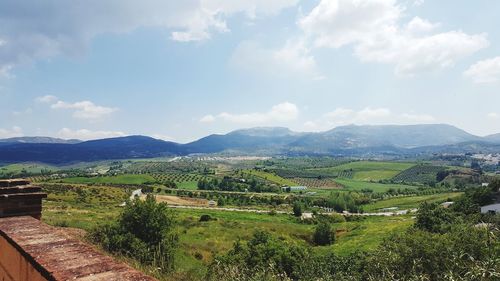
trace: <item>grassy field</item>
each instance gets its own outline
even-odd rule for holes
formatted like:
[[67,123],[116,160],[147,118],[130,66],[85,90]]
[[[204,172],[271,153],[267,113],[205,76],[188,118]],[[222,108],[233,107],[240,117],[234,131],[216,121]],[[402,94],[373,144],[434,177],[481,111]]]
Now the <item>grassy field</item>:
[[193,190],[197,190],[198,188],[198,182],[196,181],[184,181],[182,182],[176,182],[177,188],[182,189]]
[[7,174],[20,174],[23,170],[30,174],[41,173],[42,170],[46,170],[51,171],[53,172],[58,170],[58,167],[42,164],[30,163],[28,164],[14,164],[2,166],[0,168],[0,175]]
[[374,191],[375,192],[384,192],[389,190],[390,189],[403,189],[407,188],[412,189],[416,187],[408,185],[400,184],[384,184],[372,182],[368,182],[356,180],[346,179],[335,179],[336,182],[342,185],[345,189],[359,191],[363,189],[370,189]]
[[[228,212],[222,211],[177,209],[176,212],[181,223],[181,249],[179,255],[178,271],[184,274],[201,277],[205,272],[207,263],[211,261],[215,254],[227,252],[237,240],[248,240],[256,230],[266,230],[283,239],[301,244],[311,244],[311,237],[314,230],[314,225],[304,224],[290,215],[277,215]],[[322,252],[327,251],[333,251],[343,256],[358,250],[367,250],[375,248],[386,237],[395,231],[403,231],[413,223],[410,217],[368,217],[359,221],[338,223],[333,225],[338,234],[337,243],[331,246],[321,247],[314,247],[314,250]],[[208,214],[216,220],[208,222],[199,222],[199,217],[203,214]]]
[[[222,254],[229,250],[237,240],[248,240],[256,230],[264,230],[291,242],[306,245],[311,245],[311,238],[314,228],[313,224],[305,224],[293,216],[284,214],[261,214],[246,212],[236,212],[212,210],[182,209],[173,209],[178,221],[178,232],[180,240],[180,245],[176,261],[177,269],[171,280],[202,280],[208,265],[215,255]],[[77,228],[88,230],[101,223],[115,221],[122,209],[119,205],[129,196],[132,188],[121,188],[105,186],[65,185],[44,184],[44,190],[49,194],[43,205],[43,221],[52,225]],[[403,231],[413,222],[408,216],[400,217],[367,217],[357,221],[336,223],[332,226],[337,230],[338,238],[336,244],[326,247],[313,247],[314,251],[333,251],[342,255],[358,250],[366,250],[374,248],[385,238],[395,231]],[[214,219],[208,222],[198,222],[201,214],[208,214]]]
[[281,186],[285,185],[290,186],[294,186],[298,184],[293,181],[289,179],[286,179],[281,177],[275,174],[267,172],[251,169],[253,170],[243,170],[242,172],[245,174],[252,175],[268,181],[276,184]]
[[404,197],[399,197],[382,200],[363,206],[363,210],[367,212],[371,212],[379,210],[383,208],[397,207],[400,209],[404,209],[417,208],[421,203],[426,202],[439,202],[439,203],[447,201],[457,197],[463,193],[457,192],[452,192],[450,193],[444,193],[429,195],[418,196]]
[[43,201],[43,221],[49,224],[60,226],[67,226],[89,230],[98,223],[113,221],[118,215],[122,208],[119,205],[125,201],[130,195],[131,189],[109,187],[103,186],[88,187],[86,186],[61,186],[41,185],[48,194],[48,198]]
[[333,175],[336,175],[343,171],[353,171],[353,180],[369,181],[371,180],[376,181],[384,179],[389,179],[393,177],[402,171],[407,169],[415,165],[414,163],[392,162],[370,161],[357,161],[337,166],[325,168],[311,169],[315,171],[320,171],[324,173],[329,173]]
[[76,184],[93,184],[97,183],[102,184],[134,184],[136,185],[148,183],[154,183],[155,179],[150,175],[146,175],[124,174],[126,175],[109,176],[87,177],[71,177],[62,179],[54,180],[54,182]]

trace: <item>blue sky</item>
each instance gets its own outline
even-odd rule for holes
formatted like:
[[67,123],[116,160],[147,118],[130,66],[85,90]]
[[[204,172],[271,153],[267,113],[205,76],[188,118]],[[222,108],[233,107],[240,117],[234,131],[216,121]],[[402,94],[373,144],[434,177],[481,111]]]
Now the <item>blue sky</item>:
[[192,0],[185,1],[79,0],[71,1],[57,0],[35,1],[4,0],[0,2],[0,104],[0,138],[28,135],[40,135],[67,138],[90,139],[135,134],[185,142],[213,133],[224,133],[234,129],[258,126],[285,126],[297,131],[320,131],[347,124],[391,124],[450,123],[475,134],[484,135],[500,132],[500,33],[499,2],[482,0],[415,0],[324,0],[320,1],[278,0]]

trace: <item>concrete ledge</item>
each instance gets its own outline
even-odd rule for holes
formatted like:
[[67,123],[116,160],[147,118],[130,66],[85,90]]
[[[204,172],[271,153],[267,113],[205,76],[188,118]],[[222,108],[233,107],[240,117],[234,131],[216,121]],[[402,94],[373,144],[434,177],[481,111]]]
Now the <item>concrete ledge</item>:
[[67,236],[55,228],[47,225],[29,216],[18,217],[0,218],[0,280],[10,281],[67,280],[90,281],[130,281],[134,280],[141,281],[152,281],[156,280],[126,265],[98,252],[88,245]]

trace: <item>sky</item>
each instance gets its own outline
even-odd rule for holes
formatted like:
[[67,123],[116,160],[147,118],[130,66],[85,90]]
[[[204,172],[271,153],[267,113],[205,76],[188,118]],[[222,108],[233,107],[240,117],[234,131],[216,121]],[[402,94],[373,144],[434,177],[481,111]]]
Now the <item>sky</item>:
[[235,129],[266,126],[282,126],[297,131],[322,131],[349,124],[414,124],[447,123],[481,136],[500,132],[500,1],[482,0],[243,0],[72,0],[1,0],[0,8],[0,138],[23,136],[49,136],[63,138],[91,139],[140,134],[185,143],[213,133],[226,133]]

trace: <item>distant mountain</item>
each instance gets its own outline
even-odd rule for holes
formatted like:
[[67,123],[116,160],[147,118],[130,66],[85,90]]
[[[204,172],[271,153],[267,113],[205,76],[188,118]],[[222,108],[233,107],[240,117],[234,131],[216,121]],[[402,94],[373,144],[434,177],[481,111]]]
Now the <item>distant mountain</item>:
[[154,139],[149,137],[139,136],[130,136],[128,137],[113,138],[89,141],[74,144],[22,143],[14,143],[7,145],[0,146],[0,162],[42,162],[56,164],[79,162],[88,162],[102,160],[117,159],[140,158],[147,158],[176,155],[184,154],[180,144]]
[[225,134],[214,134],[186,144],[174,143],[143,136],[130,136],[72,143],[68,141],[40,137],[26,138],[16,141],[0,142],[0,162],[42,162],[56,164],[116,159],[143,158],[215,153],[265,155],[326,155],[371,157],[381,155],[393,157],[434,153],[456,153],[477,152],[500,153],[500,134],[483,137],[475,136],[453,126],[442,124],[427,125],[341,126],[328,131],[315,133],[299,133],[280,127],[262,127],[238,130]]
[[44,137],[36,136],[34,137],[17,137],[4,139],[0,139],[0,143],[46,143],[51,144],[49,143],[56,144],[73,144],[82,142],[81,140],[73,139],[68,140],[64,139],[48,137]]
[[288,147],[286,146],[304,133],[300,133],[294,132],[286,128],[276,127],[259,127],[261,128],[256,128],[237,130],[224,135],[218,135],[216,134],[205,137],[194,142],[189,143],[184,146],[189,153],[206,153],[229,152],[259,153],[264,154],[275,154],[284,153]]
[[489,135],[483,138],[487,141],[496,143],[500,143],[500,133],[497,134]]
[[341,148],[345,149],[375,147],[384,147],[391,146],[399,148],[410,148],[422,146],[453,144],[470,141],[481,141],[480,137],[475,136],[453,126],[441,124],[433,124],[431,125],[380,125],[376,126],[370,125],[359,126],[353,125],[338,127],[326,132],[306,135],[296,141],[292,146],[305,147],[313,147],[320,148],[324,150],[337,149]]

